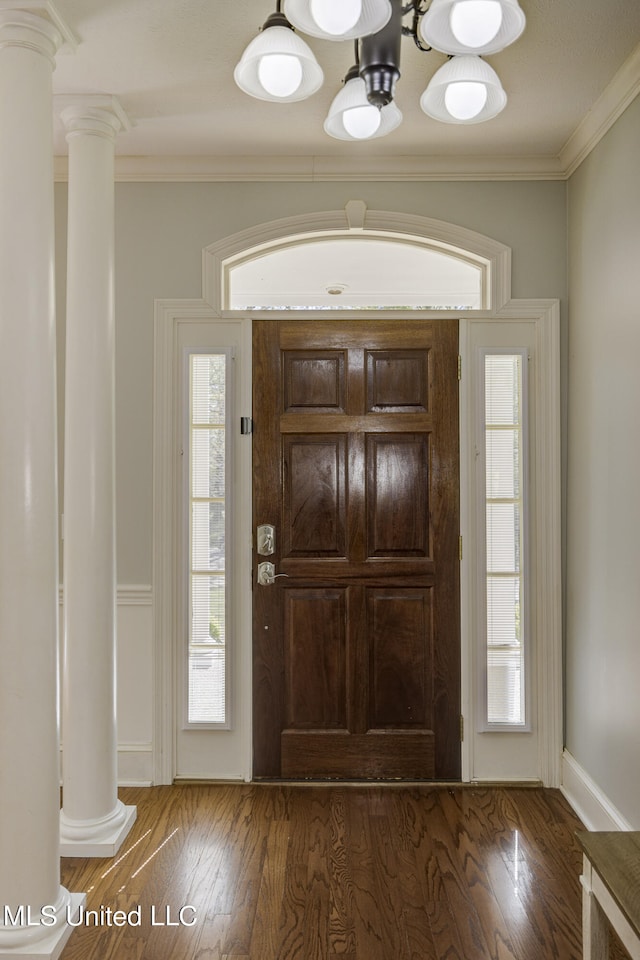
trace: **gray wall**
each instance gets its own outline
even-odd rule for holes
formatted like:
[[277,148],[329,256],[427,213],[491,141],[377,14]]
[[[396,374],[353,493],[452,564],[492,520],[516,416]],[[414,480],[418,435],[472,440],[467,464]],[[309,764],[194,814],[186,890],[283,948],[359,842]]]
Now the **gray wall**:
[[568,198],[569,251],[568,455],[567,516],[566,745],[571,754],[635,829],[640,829],[640,448],[640,305],[637,287],[640,270],[640,178],[637,171],[640,152],[640,97],[636,99],[570,179]]
[[[122,183],[116,185],[117,444],[118,512],[118,582],[143,585],[151,582],[152,408],[153,299],[201,297],[201,248],[247,227],[282,217],[343,208],[350,199],[363,199],[370,209],[405,212],[452,222],[490,236],[513,249],[513,297],[545,297],[566,299],[566,184],[559,182],[533,182],[453,183],[303,183],[159,184]],[[58,240],[58,286],[61,345],[64,331],[65,210],[66,186],[57,185]]]

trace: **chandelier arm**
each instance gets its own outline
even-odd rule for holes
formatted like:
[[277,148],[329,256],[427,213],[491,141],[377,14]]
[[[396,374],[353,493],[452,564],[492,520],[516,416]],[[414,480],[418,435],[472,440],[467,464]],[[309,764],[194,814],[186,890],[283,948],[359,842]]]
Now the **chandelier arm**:
[[413,16],[411,27],[402,25],[402,35],[412,37],[417,48],[422,52],[431,52],[433,48],[422,41],[419,35],[418,27],[420,19],[428,11],[430,4],[430,0],[410,0],[412,1],[402,8],[402,17],[411,12]]
[[420,16],[424,15],[431,5],[431,0],[410,0],[403,8],[403,16],[405,16],[411,12]]
[[432,52],[433,48],[423,43],[418,34],[415,26],[409,27],[402,27],[402,34],[405,36],[409,36],[413,39],[416,46],[421,52]]

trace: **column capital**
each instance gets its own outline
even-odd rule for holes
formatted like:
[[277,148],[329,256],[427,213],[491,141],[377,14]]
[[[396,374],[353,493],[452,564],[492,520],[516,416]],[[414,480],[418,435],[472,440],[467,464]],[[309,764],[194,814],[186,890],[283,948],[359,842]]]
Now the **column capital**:
[[75,51],[77,44],[77,39],[50,0],[0,0],[0,48],[4,46],[17,46],[29,48],[41,53],[52,60],[61,47],[68,47]]
[[54,106],[66,131],[66,139],[81,135],[98,136],[113,141],[121,130],[126,131],[131,130],[131,123],[117,98],[109,95],[70,95],[54,97]]

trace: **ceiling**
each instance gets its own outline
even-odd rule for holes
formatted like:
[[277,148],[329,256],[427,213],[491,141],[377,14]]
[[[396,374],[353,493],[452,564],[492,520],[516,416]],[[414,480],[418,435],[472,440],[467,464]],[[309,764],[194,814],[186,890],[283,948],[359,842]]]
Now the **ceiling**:
[[[487,59],[497,71],[509,98],[506,109],[494,120],[475,125],[458,126],[439,123],[422,114],[418,100],[434,70],[447,59],[441,53],[420,53],[409,37],[403,40],[401,71],[396,100],[405,117],[401,126],[387,137],[366,143],[339,142],[325,135],[321,125],[353,57],[353,45],[306,38],[326,73],[323,88],[310,99],[300,103],[276,104],[254,100],[242,93],[233,82],[233,70],[244,48],[276,5],[272,0],[55,0],[55,9],[77,40],[75,51],[69,44],[58,54],[53,93],[116,96],[132,127],[118,136],[115,153],[121,158],[131,158],[141,172],[160,158],[171,158],[176,169],[216,173],[221,179],[262,172],[268,178],[297,171],[333,174],[358,170],[372,178],[382,172],[453,171],[557,176],[568,163],[560,160],[572,137],[624,65],[621,91],[627,99],[639,89],[640,0],[519,0],[528,20],[525,32],[514,45]],[[55,123],[55,154],[67,154],[62,127]]]

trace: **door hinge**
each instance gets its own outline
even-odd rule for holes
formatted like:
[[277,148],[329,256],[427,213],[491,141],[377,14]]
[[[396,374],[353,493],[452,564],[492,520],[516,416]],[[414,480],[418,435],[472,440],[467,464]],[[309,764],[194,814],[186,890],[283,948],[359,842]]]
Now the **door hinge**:
[[253,421],[251,417],[240,417],[240,431],[241,435],[247,435],[253,433]]
[[459,537],[459,560],[462,561],[463,557],[463,538],[461,534]]
[[460,715],[460,741],[463,742],[464,740],[464,719],[463,715]]
[[462,376],[462,359],[461,355],[458,355],[457,362],[457,377],[458,381],[460,381]]

